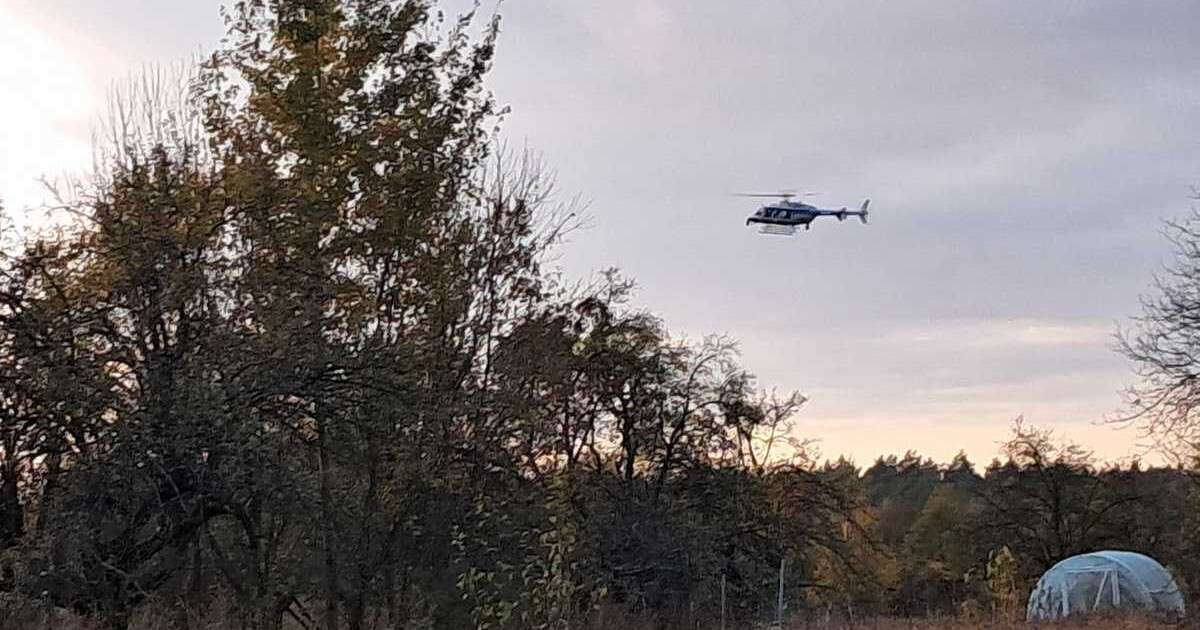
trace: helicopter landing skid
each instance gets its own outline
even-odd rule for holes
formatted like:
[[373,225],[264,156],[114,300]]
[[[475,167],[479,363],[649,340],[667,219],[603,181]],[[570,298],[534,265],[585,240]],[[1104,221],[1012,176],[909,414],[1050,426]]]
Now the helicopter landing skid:
[[765,225],[760,229],[760,233],[765,234],[784,236],[794,236],[796,232],[795,226],[785,225]]

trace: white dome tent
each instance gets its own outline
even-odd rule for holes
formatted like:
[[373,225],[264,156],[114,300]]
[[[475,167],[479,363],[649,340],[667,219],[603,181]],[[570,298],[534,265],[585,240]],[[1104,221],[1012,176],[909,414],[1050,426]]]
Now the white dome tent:
[[1042,621],[1077,615],[1124,610],[1181,616],[1185,613],[1183,596],[1169,572],[1155,560],[1142,554],[1124,551],[1100,551],[1067,558],[1050,568],[1040,579],[1030,595],[1027,610],[1027,621]]

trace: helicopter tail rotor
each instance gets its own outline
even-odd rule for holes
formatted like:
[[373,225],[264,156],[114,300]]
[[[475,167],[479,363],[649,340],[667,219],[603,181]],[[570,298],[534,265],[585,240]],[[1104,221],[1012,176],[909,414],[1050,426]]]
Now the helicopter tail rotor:
[[870,203],[870,199],[868,198],[862,203],[859,214],[859,217],[863,224],[866,224],[868,221],[868,207]]

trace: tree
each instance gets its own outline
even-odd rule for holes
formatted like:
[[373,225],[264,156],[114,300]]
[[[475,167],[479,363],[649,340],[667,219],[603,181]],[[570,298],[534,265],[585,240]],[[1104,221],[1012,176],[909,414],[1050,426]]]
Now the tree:
[[1167,450],[1192,463],[1200,452],[1200,341],[1200,319],[1197,315],[1200,310],[1200,211],[1194,211],[1184,219],[1167,223],[1166,234],[1174,249],[1174,260],[1155,281],[1153,294],[1142,297],[1142,314],[1134,320],[1134,328],[1119,335],[1119,349],[1135,366],[1138,382],[1127,390],[1128,413],[1117,420],[1124,423],[1137,422]]
[[988,592],[992,600],[993,608],[1010,621],[1015,618],[1020,605],[1019,566],[1017,559],[1007,546],[1002,546],[997,550],[989,553],[986,573]]
[[1033,562],[1026,569],[1027,576],[1041,573],[1066,557],[1103,548],[1112,542],[1118,542],[1111,527],[1121,509],[1133,506],[1140,499],[1136,494],[1108,483],[1097,475],[1091,453],[1076,444],[1059,442],[1050,431],[1027,426],[1019,418],[1014,424],[1011,438],[1003,447],[1008,462],[1003,466],[990,466],[985,477],[986,483],[978,495],[983,505],[979,528],[996,547],[1007,545],[1016,556]]
[[222,266],[218,245],[224,212],[211,181],[189,146],[157,146],[145,154],[131,150],[124,163],[114,163],[103,184],[73,208],[86,220],[64,239],[31,244],[17,264],[36,269],[36,284],[14,284],[5,293],[14,313],[5,330],[20,342],[8,355],[35,378],[39,363],[66,374],[51,374],[38,405],[53,459],[54,506],[42,515],[50,564],[63,568],[50,577],[74,583],[78,591],[70,603],[81,609],[101,611],[115,628],[123,626],[132,607],[166,581],[208,520],[229,512],[235,493],[214,470],[226,465],[236,468],[234,453],[244,453],[243,446],[215,440],[229,414],[213,371],[216,359],[224,352],[219,289],[213,284]]
[[942,475],[932,460],[921,458],[916,452],[908,451],[900,460],[895,457],[881,458],[864,473],[868,499],[876,509],[879,518],[878,531],[882,542],[890,546],[899,547],[937,485]]
[[899,596],[904,610],[910,613],[919,614],[935,611],[952,614],[960,603],[976,594],[974,590],[980,576],[979,568],[985,552],[972,535],[978,516],[979,506],[969,491],[943,481],[932,493],[909,530],[899,551],[907,566],[909,577],[901,586]]

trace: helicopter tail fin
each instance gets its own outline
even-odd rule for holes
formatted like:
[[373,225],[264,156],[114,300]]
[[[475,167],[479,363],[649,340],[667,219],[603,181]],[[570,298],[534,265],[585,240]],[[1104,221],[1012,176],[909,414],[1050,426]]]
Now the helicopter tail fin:
[[862,223],[866,224],[868,221],[868,208],[870,201],[868,197],[861,205],[859,217]]

